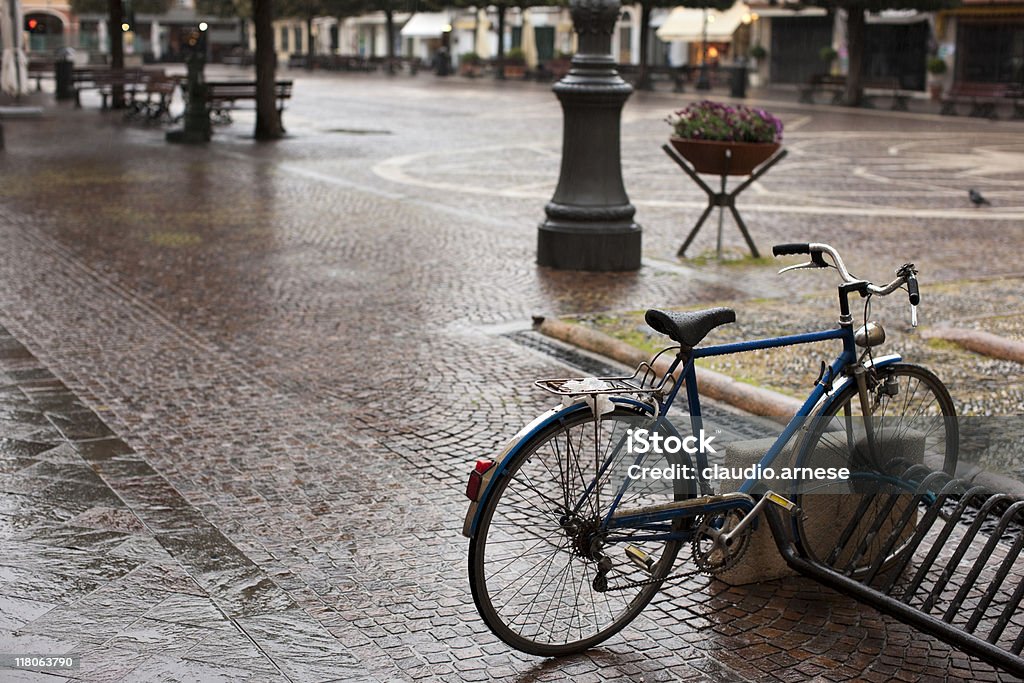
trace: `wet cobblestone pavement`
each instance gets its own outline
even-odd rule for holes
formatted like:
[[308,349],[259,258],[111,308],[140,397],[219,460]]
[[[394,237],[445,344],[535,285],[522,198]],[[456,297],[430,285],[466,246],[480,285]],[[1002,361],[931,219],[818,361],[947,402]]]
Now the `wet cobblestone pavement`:
[[[272,146],[248,141],[252,118],[243,112],[204,149],[168,146],[159,130],[127,125],[86,99],[84,111],[54,110],[41,121],[5,121],[7,149],[0,157],[0,324],[0,530],[0,652],[81,653],[83,669],[60,674],[90,680],[673,680],[998,680],[990,667],[802,578],[734,588],[700,577],[667,589],[624,634],[585,656],[550,662],[513,653],[489,634],[474,610],[466,581],[463,483],[469,461],[490,453],[549,402],[529,381],[565,372],[564,364],[508,338],[536,313],[566,314],[738,300],[787,296],[770,263],[742,268],[674,259],[675,249],[704,204],[659,149],[668,130],[660,119],[680,101],[662,93],[634,97],[622,129],[627,184],[645,231],[645,268],[636,274],[602,275],[547,272],[534,267],[535,229],[557,174],[561,113],[546,87],[377,78],[301,75],[284,122],[293,136]],[[850,266],[879,279],[907,258],[919,261],[925,282],[1021,273],[1016,260],[992,257],[1020,251],[1024,165],[1020,124],[781,106],[791,156],[750,191],[744,213],[759,245],[810,239],[831,242],[850,256]],[[979,212],[966,203],[966,187],[979,187],[995,206]],[[3,680],[54,680],[43,673],[3,671]],[[713,230],[705,229],[695,254],[713,246]]]

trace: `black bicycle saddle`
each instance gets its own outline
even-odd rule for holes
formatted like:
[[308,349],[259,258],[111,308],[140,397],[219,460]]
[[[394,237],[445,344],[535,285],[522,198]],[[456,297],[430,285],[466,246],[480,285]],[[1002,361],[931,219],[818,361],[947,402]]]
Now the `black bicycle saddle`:
[[681,345],[683,350],[689,350],[699,344],[710,331],[716,327],[736,321],[736,315],[734,310],[724,307],[717,307],[698,311],[688,312],[671,312],[655,309],[651,309],[646,312],[645,319],[648,325],[656,331],[669,337]]

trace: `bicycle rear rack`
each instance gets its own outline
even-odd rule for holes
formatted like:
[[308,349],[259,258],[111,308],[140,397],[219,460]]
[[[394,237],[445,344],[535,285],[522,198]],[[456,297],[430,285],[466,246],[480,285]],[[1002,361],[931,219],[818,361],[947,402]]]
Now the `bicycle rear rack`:
[[533,384],[551,393],[562,396],[629,394],[656,394],[661,393],[672,376],[667,373],[659,377],[651,362],[644,361],[640,363],[631,375],[582,378],[553,378],[537,380]]
[[[776,506],[767,507],[768,520],[779,549],[788,564],[797,571],[953,645],[1019,677],[1024,677],[1024,610],[1020,610],[1024,592],[1024,501],[915,465],[902,476],[911,488],[883,490],[862,495],[858,508],[839,537],[839,543],[824,562],[817,562],[793,536],[790,522]],[[894,554],[896,558],[883,567],[883,559]],[[869,567],[864,557],[877,556]]]

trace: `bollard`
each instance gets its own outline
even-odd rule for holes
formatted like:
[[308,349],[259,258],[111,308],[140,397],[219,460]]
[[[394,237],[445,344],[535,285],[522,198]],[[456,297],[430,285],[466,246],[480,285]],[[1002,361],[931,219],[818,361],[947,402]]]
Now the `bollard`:
[[57,60],[55,63],[55,68],[56,100],[70,100],[75,98],[74,77],[73,78],[74,63],[72,59],[74,52],[72,48],[63,48],[59,51]]
[[740,64],[732,67],[731,90],[730,95],[735,98],[746,98],[747,74],[747,68],[745,64]]

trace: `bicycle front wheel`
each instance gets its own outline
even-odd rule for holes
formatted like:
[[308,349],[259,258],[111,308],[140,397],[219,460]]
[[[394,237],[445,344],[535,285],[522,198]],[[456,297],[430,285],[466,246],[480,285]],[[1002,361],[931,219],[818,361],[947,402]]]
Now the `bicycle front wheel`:
[[[653,430],[654,419],[648,414],[620,407],[596,421],[590,410],[581,410],[535,435],[506,467],[483,506],[477,532],[470,544],[469,566],[472,594],[482,617],[498,638],[520,651],[541,656],[559,656],[583,651],[612,636],[638,615],[656,593],[672,567],[682,542],[677,538],[664,538],[668,532],[679,532],[686,524],[678,521],[643,531],[602,529],[603,520],[637,458],[626,446],[631,429]],[[695,496],[694,480],[630,479],[617,510],[626,510]],[[660,468],[689,465],[689,456],[652,453],[640,457],[642,467]]]
[[[868,420],[855,383],[845,387],[824,409],[810,426],[796,465],[802,468],[848,468],[849,479],[801,482],[796,492],[796,501],[804,513],[796,524],[802,546],[812,559],[856,578],[873,575],[894,565],[908,547],[921,508],[934,502],[934,492],[954,475],[958,457],[959,433],[954,404],[946,388],[930,370],[911,364],[893,364],[868,373]],[[920,489],[929,472],[943,472],[947,477],[931,477],[932,486]]]

